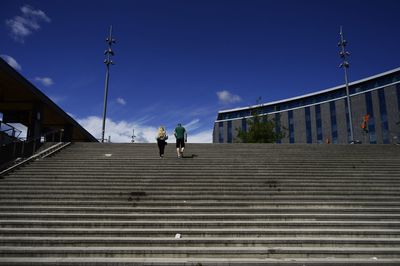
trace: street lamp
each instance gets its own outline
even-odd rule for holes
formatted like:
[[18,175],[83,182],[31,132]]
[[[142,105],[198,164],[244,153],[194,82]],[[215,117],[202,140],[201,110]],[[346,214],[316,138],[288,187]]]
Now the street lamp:
[[107,104],[108,89],[109,81],[109,68],[110,64],[114,64],[110,57],[114,55],[114,53],[111,47],[114,42],[115,44],[115,39],[112,38],[112,26],[110,26],[109,37],[105,39],[108,44],[108,48],[104,53],[106,56],[106,60],[105,58],[104,62],[106,65],[106,73],[105,86],[104,101],[103,118],[102,129],[102,133],[101,142],[104,143],[105,127],[106,116]]
[[344,69],[345,81],[346,90],[346,94],[348,110],[348,116],[350,131],[350,143],[354,143],[353,127],[352,118],[351,104],[349,92],[348,76],[347,69],[349,68],[349,64],[346,57],[350,56],[350,53],[344,49],[346,48],[347,42],[344,38],[343,34],[342,25],[340,28],[340,40],[338,44],[339,47],[341,48],[339,54],[342,59],[342,63],[338,66]]

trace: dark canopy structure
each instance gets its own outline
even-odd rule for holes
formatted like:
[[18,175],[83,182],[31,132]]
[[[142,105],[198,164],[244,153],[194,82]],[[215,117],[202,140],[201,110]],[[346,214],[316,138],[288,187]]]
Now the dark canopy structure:
[[63,141],[80,142],[97,142],[96,138],[94,137],[43,93],[30,82],[15,70],[2,59],[0,57],[0,111],[3,115],[3,123],[20,123],[24,125],[28,128],[27,135],[27,139],[36,139],[45,135],[50,132],[62,132],[59,136]]

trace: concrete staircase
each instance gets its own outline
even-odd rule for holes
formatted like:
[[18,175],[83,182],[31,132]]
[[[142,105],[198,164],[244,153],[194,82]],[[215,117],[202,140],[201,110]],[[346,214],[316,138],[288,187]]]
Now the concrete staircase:
[[159,159],[156,144],[121,144],[75,143],[54,156],[33,162],[0,179],[0,265],[270,265],[400,265],[400,146],[378,145],[275,145],[245,144],[188,144],[184,159],[177,159],[173,143],[167,146],[165,159]]

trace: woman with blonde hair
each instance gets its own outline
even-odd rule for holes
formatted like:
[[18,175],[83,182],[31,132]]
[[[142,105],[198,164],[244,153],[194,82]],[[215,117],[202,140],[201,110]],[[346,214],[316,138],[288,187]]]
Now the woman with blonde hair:
[[164,151],[166,143],[167,138],[168,140],[168,136],[167,134],[164,126],[160,126],[158,129],[158,131],[156,137],[157,143],[158,145],[160,158],[163,158],[164,156]]

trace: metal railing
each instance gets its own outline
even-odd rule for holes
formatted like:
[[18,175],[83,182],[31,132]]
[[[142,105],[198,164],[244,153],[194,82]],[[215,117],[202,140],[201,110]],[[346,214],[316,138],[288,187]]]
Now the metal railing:
[[[0,144],[4,143],[4,142],[19,138],[20,134],[21,136],[22,131],[9,124],[5,123],[2,121],[0,121],[0,134],[1,132],[0,139]],[[7,137],[7,139],[4,138]]]
[[57,152],[62,149],[71,144],[71,142],[64,143],[62,142],[58,142],[50,147],[39,152],[23,160],[17,161],[13,164],[3,168],[5,168],[4,171],[1,167],[0,169],[0,178],[1,178],[8,173],[13,171],[23,165],[33,160],[41,159],[49,156]]
[[37,137],[25,138],[12,138],[11,142],[7,143],[1,143],[0,152],[0,165],[10,162],[19,158],[26,158],[31,156],[46,142],[62,142],[64,130],[62,129],[55,129],[57,130],[50,131]]

